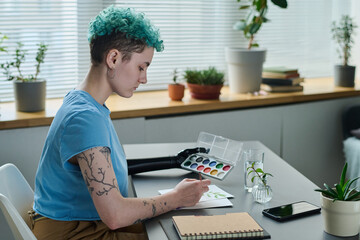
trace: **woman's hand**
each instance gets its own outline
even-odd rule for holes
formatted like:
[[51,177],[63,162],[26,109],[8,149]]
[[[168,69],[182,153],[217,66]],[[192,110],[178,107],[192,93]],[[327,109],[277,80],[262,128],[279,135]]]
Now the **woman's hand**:
[[187,207],[194,206],[200,199],[204,192],[206,192],[209,190],[208,185],[210,185],[211,181],[207,179],[203,180],[189,179],[187,178],[183,180],[178,184],[177,184],[173,191],[175,191],[175,192],[177,196],[177,203],[178,207]]

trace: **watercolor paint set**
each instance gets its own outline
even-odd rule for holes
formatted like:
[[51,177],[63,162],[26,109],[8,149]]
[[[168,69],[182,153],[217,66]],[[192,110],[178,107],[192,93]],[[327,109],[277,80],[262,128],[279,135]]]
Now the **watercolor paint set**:
[[207,153],[198,153],[190,155],[186,160],[182,162],[181,167],[185,169],[205,175],[216,179],[223,180],[235,166],[239,159],[243,143],[218,136],[204,132],[201,132],[198,138],[197,147],[203,147],[207,149]]

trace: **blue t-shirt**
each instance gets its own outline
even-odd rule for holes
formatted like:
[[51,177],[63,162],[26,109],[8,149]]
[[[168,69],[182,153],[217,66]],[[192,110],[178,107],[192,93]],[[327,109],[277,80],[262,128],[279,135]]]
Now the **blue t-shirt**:
[[57,113],[50,127],[45,143],[36,175],[35,182],[34,210],[40,214],[52,219],[65,221],[76,220],[99,220],[100,218],[96,210],[89,192],[78,165],[71,164],[68,160],[74,156],[88,149],[95,147],[108,147],[111,152],[112,163],[115,173],[121,194],[126,198],[128,195],[128,175],[126,158],[124,152],[110,118],[110,110],[104,105],[99,104],[91,95],[84,91],[78,90],[72,90],[64,98],[63,104]]

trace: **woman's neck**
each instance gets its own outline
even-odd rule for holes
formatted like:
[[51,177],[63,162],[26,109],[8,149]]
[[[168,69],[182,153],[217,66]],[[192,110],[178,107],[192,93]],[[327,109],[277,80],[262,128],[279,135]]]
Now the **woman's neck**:
[[112,91],[106,79],[107,75],[107,71],[106,68],[101,65],[99,66],[94,66],[92,65],[86,77],[85,78],[76,89],[82,90],[88,92],[99,104],[103,105],[112,92]]

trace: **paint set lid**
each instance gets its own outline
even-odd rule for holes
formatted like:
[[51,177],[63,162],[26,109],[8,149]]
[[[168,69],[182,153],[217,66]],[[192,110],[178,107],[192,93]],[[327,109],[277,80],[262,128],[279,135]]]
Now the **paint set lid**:
[[219,159],[223,162],[235,166],[239,159],[243,143],[238,141],[233,140],[219,136],[204,132],[200,132],[197,142],[197,147],[203,147],[210,150],[205,156],[213,157]]

